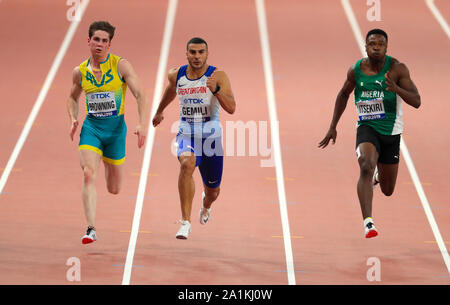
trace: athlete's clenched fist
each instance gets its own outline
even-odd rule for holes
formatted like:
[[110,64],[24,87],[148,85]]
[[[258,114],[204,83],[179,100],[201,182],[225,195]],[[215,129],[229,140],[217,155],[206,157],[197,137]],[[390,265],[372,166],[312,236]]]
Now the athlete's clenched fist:
[[215,92],[216,90],[217,85],[217,81],[215,77],[215,71],[207,80],[206,85],[210,90],[211,92]]

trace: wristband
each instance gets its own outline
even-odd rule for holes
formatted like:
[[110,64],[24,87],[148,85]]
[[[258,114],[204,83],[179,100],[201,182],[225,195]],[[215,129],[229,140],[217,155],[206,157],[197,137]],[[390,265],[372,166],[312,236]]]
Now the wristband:
[[221,87],[218,85],[217,84],[215,91],[211,93],[214,95],[218,93],[220,91]]

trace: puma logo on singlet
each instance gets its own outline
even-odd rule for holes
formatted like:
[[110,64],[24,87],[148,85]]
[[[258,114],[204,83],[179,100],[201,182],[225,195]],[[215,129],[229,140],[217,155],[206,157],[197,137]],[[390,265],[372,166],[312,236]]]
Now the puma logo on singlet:
[[379,84],[382,88],[382,81],[375,80],[375,83]]

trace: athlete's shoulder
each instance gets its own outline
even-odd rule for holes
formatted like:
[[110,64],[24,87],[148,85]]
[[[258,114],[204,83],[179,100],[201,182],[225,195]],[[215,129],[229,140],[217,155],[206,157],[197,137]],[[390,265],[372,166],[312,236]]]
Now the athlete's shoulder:
[[219,68],[215,67],[214,72],[213,70],[212,75],[218,79],[227,78],[227,75],[225,71]]
[[80,66],[76,66],[72,71],[72,78],[73,82],[78,84],[79,83],[81,82],[81,73]]
[[179,71],[181,67],[173,67],[175,68],[171,68],[168,72],[168,80],[172,83],[176,83],[177,81],[177,76]]
[[355,82],[355,71],[356,65],[352,65],[348,68],[347,73],[347,80],[351,82]]
[[117,68],[118,75],[120,79],[122,82],[126,82],[129,77],[135,77],[136,73],[133,67],[130,62],[126,59],[117,57]]
[[364,63],[365,63],[368,58],[369,57],[364,57],[360,58],[355,62],[353,66],[355,67],[359,66]]
[[392,59],[391,66],[405,66],[407,65],[396,58],[392,57],[391,57]]
[[224,70],[217,67],[214,67],[214,69],[213,73],[224,74],[226,74]]
[[174,77],[174,76],[176,77],[181,67],[174,67],[176,68],[171,68],[168,72],[168,76],[170,77]]
[[132,68],[132,66],[131,64],[127,59],[123,58],[119,57],[121,58],[117,58],[117,64],[120,71],[124,70],[122,69],[127,69]]
[[364,57],[359,59],[352,65],[351,65],[347,73],[348,75],[350,72],[353,77],[355,75],[355,71],[360,71],[361,69],[361,67],[365,62],[367,58],[368,57]]
[[406,65],[406,64],[400,61],[396,58],[392,57],[392,61],[390,69],[392,71],[400,72],[400,73],[409,71]]

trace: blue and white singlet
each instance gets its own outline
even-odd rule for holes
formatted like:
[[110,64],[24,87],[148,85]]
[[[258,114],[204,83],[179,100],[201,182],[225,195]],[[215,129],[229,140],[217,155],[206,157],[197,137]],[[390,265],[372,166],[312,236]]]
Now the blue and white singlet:
[[200,137],[204,138],[213,137],[220,137],[222,132],[219,119],[219,115],[220,105],[217,99],[206,85],[207,80],[217,67],[209,66],[204,75],[196,79],[189,79],[186,74],[187,64],[179,68],[176,87],[180,108],[180,121],[179,134],[194,137]]

